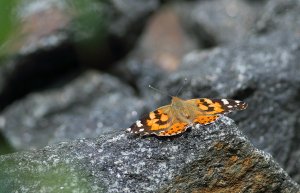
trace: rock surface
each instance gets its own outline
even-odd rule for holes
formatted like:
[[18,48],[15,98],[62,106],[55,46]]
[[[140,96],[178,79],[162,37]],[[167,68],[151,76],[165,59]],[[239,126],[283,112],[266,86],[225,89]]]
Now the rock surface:
[[198,42],[202,48],[209,48],[221,45],[240,43],[253,34],[253,30],[257,20],[260,18],[264,9],[264,2],[256,3],[237,0],[224,0],[220,1],[195,1],[187,3],[180,3],[177,7],[184,24],[190,35],[194,35],[194,37]]
[[[264,14],[257,23],[255,27],[257,34],[253,34],[241,42],[205,51],[201,50],[192,52],[186,55],[178,71],[168,75],[164,75],[167,79],[160,79],[153,76],[153,80],[148,76],[148,82],[155,82],[155,86],[174,95],[177,91],[184,83],[184,79],[188,78],[189,81],[185,84],[183,91],[180,97],[188,99],[202,97],[229,98],[244,100],[249,103],[249,108],[243,113],[237,113],[234,117],[240,127],[244,129],[246,134],[256,147],[272,154],[277,161],[285,168],[296,181],[300,183],[300,153],[299,142],[300,136],[299,131],[299,116],[300,112],[298,108],[299,104],[300,76],[299,66],[300,54],[300,39],[299,35],[300,27],[300,2],[291,0],[289,1],[269,1],[266,5]],[[149,67],[141,67],[141,72],[136,74],[141,76],[137,84],[140,89],[145,88],[146,84],[142,80],[147,72]],[[157,100],[159,104],[168,104],[170,99],[162,95]],[[142,91],[142,93],[147,93],[144,98],[148,98],[148,91]],[[131,69],[132,63],[128,67]]]
[[231,119],[223,117],[216,122],[207,126],[198,126],[178,137],[168,139],[151,137],[141,138],[118,132],[114,134],[102,136],[96,139],[78,140],[47,147],[38,151],[5,155],[0,157],[0,184],[3,192],[64,192],[68,191],[85,192],[187,192],[280,192],[295,193],[300,191],[300,187],[290,179],[269,154],[264,153],[255,148],[237,128]]
[[40,93],[31,94],[21,101],[15,103],[2,113],[0,119],[2,124],[0,128],[6,128],[1,131],[9,138],[14,148],[20,150],[24,150],[32,148],[40,148],[52,143],[86,137],[94,137],[109,132],[122,129],[121,125],[129,125],[138,118],[136,111],[141,112],[143,107],[144,103],[138,102],[140,100],[132,96],[134,91],[114,77],[106,74],[90,71],[75,79],[66,86],[62,88],[57,88]]
[[157,0],[137,1],[126,0],[121,2],[117,1],[86,1],[76,0],[72,1],[64,0],[60,1],[52,0],[23,0],[18,2],[14,11],[14,17],[18,22],[17,31],[11,40],[6,42],[5,53],[0,66],[0,111],[13,102],[29,93],[37,90],[46,88],[62,79],[66,81],[67,77],[71,74],[77,73],[86,67],[90,68],[105,69],[112,67],[114,63],[123,57],[134,47],[150,13],[157,9],[160,4]]
[[178,81],[188,77],[191,81],[190,87],[186,88],[184,94],[187,98],[191,98],[201,96],[227,97],[245,100],[250,104],[246,113],[241,113],[237,114],[235,119],[238,123],[240,127],[244,128],[246,134],[256,147],[272,154],[277,161],[284,167],[297,182],[300,182],[300,157],[299,140],[300,136],[299,131],[299,116],[300,112],[298,108],[299,104],[300,76],[299,66],[300,54],[300,39],[299,35],[300,27],[300,1],[270,1],[267,5],[265,14],[258,23],[260,27],[264,26],[263,35],[259,36],[254,36],[247,40],[238,44],[216,49],[209,52],[194,53],[187,55],[180,70],[174,79],[173,83],[168,82],[166,86],[160,87],[178,87]]
[[[235,114],[235,119],[245,132],[255,146],[272,154],[279,163],[285,168],[292,172],[295,179],[300,180],[299,175],[300,170],[299,143],[299,122],[298,118],[300,113],[299,109],[294,107],[299,106],[300,74],[298,60],[299,62],[300,53],[298,48],[293,46],[279,46],[275,47],[258,44],[252,46],[245,42],[245,45],[235,46],[217,49],[207,53],[193,53],[187,56],[179,71],[170,78],[168,82],[161,82],[159,87],[168,90],[174,90],[179,87],[178,83],[183,81],[187,76],[191,81],[186,85],[182,94],[183,98],[213,97],[218,98],[232,98],[246,101],[249,105],[248,109],[243,113],[239,113]],[[165,98],[161,101],[167,101]]]
[[[257,148],[271,154],[296,182],[300,182],[299,116],[300,82],[299,64],[300,58],[300,0],[242,1],[230,1],[224,0],[219,4],[213,1],[195,1],[195,9],[202,12],[193,12],[197,28],[193,28],[196,35],[202,36],[197,40],[201,48],[212,48],[208,50],[195,50],[185,55],[186,49],[174,51],[169,59],[165,53],[162,61],[170,62],[169,73],[160,68],[164,63],[157,65],[154,58],[139,58],[139,54],[147,56],[147,49],[157,51],[155,57],[160,56],[159,45],[151,41],[156,35],[148,38],[148,48],[140,51],[139,47],[125,59],[119,62],[119,66],[108,72],[79,74],[77,79],[42,92],[34,93],[6,108],[0,120],[0,127],[8,140],[17,149],[38,148],[61,141],[71,141],[45,148],[39,151],[2,156],[0,159],[4,169],[0,171],[0,182],[8,191],[14,188],[47,191],[53,190],[104,191],[119,191],[123,192],[147,188],[160,192],[173,192],[187,190],[205,192],[229,192],[233,190],[251,192],[298,192],[299,188],[275,162],[272,157],[256,149]],[[173,95],[185,84],[179,96],[186,99],[201,97],[230,98],[244,100],[249,103],[249,108],[245,111],[234,114],[234,119],[249,139],[246,138],[224,118],[213,124],[172,139],[142,138],[129,137],[116,131],[129,126],[135,119],[158,106],[167,104],[171,101],[163,94],[154,92],[147,88],[149,84]],[[168,49],[174,46],[186,45],[185,38],[189,33],[179,31],[178,35],[170,38],[159,37],[168,41],[176,41]],[[52,55],[47,51],[33,57],[39,66],[43,60],[53,64]],[[174,20],[173,27],[166,30],[182,30],[172,12],[164,15]],[[222,15],[227,15],[217,26],[211,25]],[[212,16],[218,13],[217,17],[204,18],[203,11]],[[19,70],[30,80],[30,72],[23,70]],[[70,140],[82,137],[98,138],[72,141]],[[261,6],[254,15],[253,8],[257,6]],[[230,17],[236,12],[241,18]],[[23,172],[15,165],[23,166]],[[44,177],[37,180],[36,175]],[[69,53],[67,59],[75,53]],[[11,86],[14,92],[19,90]],[[193,40],[192,35],[186,39]],[[64,54],[58,49],[56,53]],[[183,61],[178,63],[183,56]],[[3,82],[1,78],[0,88]],[[38,84],[42,82],[32,81]],[[7,172],[9,177],[5,179]]]

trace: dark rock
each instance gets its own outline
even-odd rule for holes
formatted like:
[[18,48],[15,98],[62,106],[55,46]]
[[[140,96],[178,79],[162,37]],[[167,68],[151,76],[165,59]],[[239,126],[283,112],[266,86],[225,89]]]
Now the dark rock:
[[263,12],[263,3],[251,3],[246,1],[234,0],[222,0],[220,1],[198,1],[187,3],[180,3],[177,9],[184,25],[189,35],[193,37],[194,41],[197,41],[199,47],[206,49],[226,44],[238,43],[248,38],[252,33],[257,20],[259,19]]
[[2,113],[0,122],[2,131],[13,147],[17,149],[40,148],[46,145],[62,141],[79,138],[90,137],[95,137],[101,134],[114,131],[124,127],[128,127],[137,117],[136,111],[141,112],[144,103],[138,102],[139,100],[133,96],[133,90],[115,78],[106,74],[91,72],[87,72],[64,87],[29,95],[24,99],[13,104]]
[[[151,100],[148,98],[149,92],[145,88],[146,83],[142,79],[146,77],[147,81],[164,91],[169,93],[174,96],[182,86],[187,77],[188,81],[183,88],[183,92],[179,96],[186,99],[202,97],[225,98],[231,98],[243,100],[249,103],[249,108],[244,112],[235,114],[234,118],[243,129],[254,145],[272,154],[277,161],[282,165],[297,182],[300,182],[300,152],[299,143],[300,135],[298,130],[300,124],[298,119],[300,112],[297,107],[299,106],[300,74],[299,68],[300,54],[300,40],[299,36],[300,6],[299,1],[290,0],[288,1],[269,1],[263,11],[263,15],[254,26],[253,34],[244,40],[231,45],[226,46],[208,51],[195,51],[186,55],[180,68],[174,73],[167,75],[166,74],[156,77],[152,74],[147,76],[148,68],[141,65],[140,72],[136,72],[138,79],[137,83],[141,93],[147,93],[145,96],[146,100]],[[154,98],[157,104],[168,104],[170,100],[166,95],[156,94]],[[264,30],[260,31],[261,23],[265,23]]]
[[[267,3],[263,17],[257,22],[257,26],[263,24],[264,28],[259,35],[253,37],[239,46],[235,46],[229,49],[216,49],[211,53],[190,55],[186,57],[186,66],[184,71],[179,73],[182,80],[185,76],[184,72],[189,71],[193,70],[195,74],[190,78],[193,82],[191,88],[185,90],[199,90],[202,96],[210,96],[231,97],[239,99],[245,99],[249,104],[248,114],[245,116],[238,114],[239,125],[244,128],[247,135],[257,147],[271,153],[275,158],[288,172],[297,182],[300,182],[300,157],[299,141],[300,135],[298,131],[299,125],[298,119],[300,112],[296,107],[299,106],[300,75],[299,71],[300,49],[299,27],[300,15],[300,5],[299,1],[288,0],[290,1],[270,1]],[[198,93],[193,93],[186,96],[198,96]],[[189,66],[188,63],[194,63]],[[178,83],[174,80],[174,84]]]
[[0,111],[2,111],[5,107],[9,106],[12,102],[23,97],[30,92],[42,89],[55,83],[63,83],[68,82],[70,78],[77,75],[79,71],[79,64],[75,57],[74,59],[75,51],[71,44],[65,43],[61,43],[60,46],[52,50],[42,51],[22,56],[18,56],[13,59],[8,59],[0,68],[0,74],[2,77],[2,81],[0,89]]
[[284,40],[281,36],[285,34],[289,34],[297,37],[297,33],[299,30],[299,2],[296,0],[288,0],[284,1],[280,0],[275,0],[273,1],[269,1],[264,8],[264,11],[262,15],[256,23],[255,30],[259,35],[266,35],[270,36],[270,34],[274,34],[273,37],[273,41],[267,42],[272,44],[274,43],[288,45],[289,42],[283,41]]
[[[180,71],[179,65],[176,62],[183,59],[182,53],[189,51],[193,52],[197,47],[201,50],[208,48],[216,47],[222,44],[238,43],[250,38],[255,28],[257,19],[261,16],[263,8],[260,4],[241,1],[232,1],[224,0],[222,1],[205,1],[179,2],[172,4],[168,9],[164,9],[161,14],[161,20],[168,18],[168,22],[160,21],[161,25],[155,27],[155,24],[147,28],[145,32],[142,36],[141,43],[143,45],[134,50],[133,54],[125,66],[117,67],[121,69],[119,74],[128,80],[137,88],[137,92],[144,97],[149,96],[149,89],[147,88],[149,84],[158,88],[161,80],[166,82],[170,79],[174,79],[174,75],[170,71],[175,70]],[[178,89],[162,87],[164,92],[175,95]],[[176,15],[176,21],[180,24],[171,25],[173,20],[170,18],[175,11]],[[176,80],[178,84],[183,81]],[[128,73],[122,74],[125,70]],[[147,57],[141,59],[140,56]],[[186,77],[190,76],[187,72]]]
[[[0,155],[4,154],[13,153],[14,151],[14,150],[10,145],[10,144],[2,134],[0,132]],[[4,124],[2,123],[0,123],[0,124]]]
[[[214,33],[208,33],[217,42],[225,42],[221,48],[187,54],[177,72],[169,73],[162,72],[151,61],[129,58],[127,64],[120,68],[119,78],[130,80],[131,86],[135,88],[135,98],[131,88],[108,75],[100,74],[106,78],[99,80],[98,75],[87,76],[82,83],[71,83],[72,86],[54,90],[32,95],[8,108],[0,120],[5,134],[17,149],[23,149],[41,147],[45,145],[81,137],[96,137],[96,134],[105,134],[98,138],[73,141],[45,148],[39,151],[19,153],[0,157],[0,185],[7,192],[28,189],[33,192],[45,191],[72,190],[86,192],[174,192],[178,191],[221,192],[243,191],[254,192],[299,192],[299,186],[293,182],[268,153],[272,155],[294,180],[300,183],[299,114],[300,84],[299,63],[300,59],[299,22],[299,1],[294,0],[282,1],[267,1],[266,7],[258,12],[263,16],[254,23],[258,16],[248,11],[247,3],[234,1],[242,10],[242,21],[233,20],[234,25],[239,26],[249,15],[251,20],[250,25],[245,24],[246,29],[253,29],[250,34],[244,29],[233,30],[225,27],[226,33],[222,34],[222,29],[215,28]],[[155,94],[146,87],[150,84],[174,95],[184,83],[185,78],[189,78],[179,96],[186,99],[200,97],[229,98],[244,100],[249,104],[248,110],[232,115],[239,125],[249,137],[249,141],[233,126],[231,120],[224,117],[211,125],[195,129],[175,138],[141,138],[118,133],[108,134],[108,132],[126,127],[147,107],[150,109],[169,102],[166,96]],[[96,93],[97,85],[103,83],[104,89]],[[61,94],[72,99],[62,102]],[[86,86],[90,88],[87,92],[80,90]],[[229,16],[224,24],[232,22]],[[98,77],[94,83],[89,77]],[[258,151],[254,146],[267,152]],[[212,44],[206,47],[213,47],[218,44]]]
[[244,100],[250,105],[245,112],[235,114],[236,119],[247,135],[256,146],[272,154],[284,168],[290,168],[298,180],[300,160],[299,154],[300,149],[298,144],[299,132],[297,132],[299,124],[298,118],[300,111],[295,107],[299,106],[300,74],[298,60],[299,62],[300,52],[292,46],[286,47],[276,47],[258,44],[255,46],[253,42],[242,45],[216,49],[207,53],[194,53],[187,55],[181,69],[167,82],[162,82],[159,87],[166,88],[178,88],[178,82],[182,82],[187,76],[191,82],[184,87],[183,98],[215,97],[216,98],[230,98]]
[[25,190],[29,192],[52,192],[65,191],[92,192],[222,192],[284,192],[295,193],[299,191],[300,187],[294,182],[289,177],[275,162],[271,156],[255,148],[236,127],[231,119],[222,116],[217,122],[207,126],[200,126],[175,138],[157,138],[153,137],[141,138],[118,132],[114,134],[88,140],[80,140],[47,147],[38,151],[18,153],[9,155],[0,156],[0,184],[2,192],[12,192]]
[[6,60],[1,61],[0,75],[5,75],[0,81],[0,111],[16,100],[35,90],[46,88],[64,78],[69,74],[79,71],[84,67],[91,67],[101,69],[106,69],[111,67],[117,61],[126,55],[134,46],[143,28],[150,13],[157,9],[160,4],[157,0],[145,1],[115,1],[108,2],[102,1],[84,1],[78,0],[72,1],[28,0],[30,1],[20,1],[15,11],[19,30],[17,31],[12,39],[6,43]]
[[183,23],[180,18],[180,14],[176,10],[176,6],[172,5],[161,9],[152,16],[149,20],[148,24],[145,29],[143,33],[139,42],[138,46],[134,49],[136,58],[143,58],[148,60],[152,60],[155,65],[154,67],[158,68],[162,71],[172,72],[176,70],[180,64],[183,56],[187,53],[197,48],[198,47],[197,43],[194,39],[190,38],[190,35],[186,33]]

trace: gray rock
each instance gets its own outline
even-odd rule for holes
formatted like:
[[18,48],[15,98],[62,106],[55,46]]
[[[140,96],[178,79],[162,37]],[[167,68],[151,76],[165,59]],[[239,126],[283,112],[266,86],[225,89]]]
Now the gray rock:
[[286,1],[269,1],[266,5],[264,14],[261,19],[257,22],[257,26],[264,26],[260,32],[245,42],[240,42],[239,45],[215,49],[211,52],[193,53],[186,56],[184,64],[178,73],[174,76],[173,83],[162,84],[161,87],[178,87],[178,82],[188,76],[192,83],[185,90],[184,96],[187,98],[199,97],[220,97],[233,98],[245,100],[249,103],[249,107],[246,113],[240,113],[235,116],[238,122],[240,127],[244,128],[247,135],[253,143],[257,147],[272,154],[276,160],[280,163],[297,182],[300,182],[300,155],[299,140],[300,136],[298,129],[300,124],[298,119],[300,112],[298,108],[299,104],[300,74],[299,68],[300,52],[300,39],[298,34],[300,29],[298,24],[300,20],[300,2],[292,0]]
[[[256,34],[247,40],[208,51],[191,53],[186,56],[180,69],[176,72],[168,75],[161,73],[151,65],[145,66],[134,59],[129,66],[136,76],[120,71],[127,76],[132,76],[141,99],[137,101],[129,87],[109,76],[94,83],[90,80],[72,88],[71,96],[77,96],[71,102],[60,103],[52,109],[50,104],[58,101],[60,92],[67,96],[63,89],[30,96],[22,102],[16,103],[5,111],[6,115],[0,122],[5,124],[7,136],[17,136],[11,140],[17,148],[41,147],[48,144],[80,137],[96,137],[95,133],[104,135],[96,139],[77,140],[45,148],[39,151],[19,153],[0,157],[0,185],[5,192],[16,191],[41,192],[72,190],[80,192],[174,192],[178,191],[221,192],[243,191],[250,192],[299,192],[299,186],[291,180],[270,155],[258,150],[254,146],[271,154],[279,163],[296,181],[300,182],[299,115],[299,77],[300,43],[298,34],[299,8],[299,1],[291,0],[287,1],[268,1],[264,16],[256,24]],[[150,94],[147,85],[153,83],[157,87],[172,94],[181,87],[185,78],[190,78],[180,96],[184,98],[208,97],[241,99],[249,103],[249,109],[232,116],[250,139],[246,139],[232,124],[231,119],[223,118],[209,126],[201,127],[181,136],[169,139],[151,138],[137,138],[117,132],[113,134],[106,134],[113,124],[116,129],[129,125],[145,105],[152,107],[168,103],[167,97],[157,94]],[[97,84],[102,82],[112,89],[106,95],[94,92]],[[76,95],[86,85],[94,85],[88,94]],[[44,102],[38,103],[28,101],[38,101],[36,96],[42,96]],[[280,5],[289,10],[280,11]],[[20,118],[17,113],[29,115]],[[230,40],[231,36],[224,36],[224,40]],[[248,36],[247,31],[243,31],[243,37]],[[124,92],[125,98],[116,92]],[[22,124],[15,124],[16,120],[21,120]],[[9,133],[8,127],[12,127],[13,133]],[[103,111],[96,112],[98,105]],[[99,100],[89,100],[92,94],[92,99],[99,97]],[[28,127],[25,117],[29,117]],[[119,105],[120,98],[125,102]],[[23,132],[20,136],[19,127]],[[97,126],[103,126],[100,131]],[[38,119],[32,116],[37,114]],[[242,7],[247,8],[243,2]],[[28,129],[30,135],[26,136]],[[272,5],[275,9],[269,9]]]
[[181,97],[186,98],[212,97],[217,98],[230,98],[248,101],[249,107],[245,112],[237,113],[235,117],[240,127],[243,128],[246,134],[257,147],[271,153],[280,164],[295,175],[291,176],[299,180],[300,167],[299,147],[298,143],[299,135],[298,129],[299,123],[298,117],[300,112],[296,107],[299,106],[300,73],[299,68],[299,60],[300,54],[299,50],[292,46],[284,47],[276,47],[264,45],[245,43],[243,46],[233,46],[215,49],[210,52],[204,53],[192,53],[186,56],[183,67],[166,82],[161,82],[160,88],[179,88],[178,83],[188,77],[190,81],[185,87]]
[[[257,21],[254,32],[247,40],[235,44],[217,48],[207,51],[195,51],[185,56],[182,66],[176,72],[169,75],[161,75],[162,79],[144,75],[148,72],[147,67],[140,68],[142,72],[136,73],[148,78],[148,82],[155,81],[154,85],[162,90],[174,95],[177,91],[184,83],[184,79],[188,77],[188,82],[183,88],[183,92],[178,96],[186,99],[203,97],[226,98],[231,98],[243,100],[249,103],[249,108],[244,112],[233,115],[239,126],[243,128],[246,134],[255,146],[267,152],[271,153],[274,157],[288,172],[297,182],[300,182],[300,152],[299,143],[300,135],[298,130],[300,124],[298,119],[300,112],[298,108],[299,104],[300,76],[299,66],[300,56],[300,40],[299,36],[300,6],[300,2],[295,0],[283,1],[269,1],[266,5],[263,16]],[[166,104],[170,101],[167,96],[158,94],[161,97],[155,97],[156,104]],[[149,92],[142,90],[140,93]],[[139,86],[140,89],[146,86]],[[144,82],[139,80],[139,84]]]
[[222,0],[218,1],[198,1],[187,3],[180,3],[177,9],[189,34],[191,36],[197,41],[201,48],[209,48],[226,44],[238,43],[248,38],[252,33],[257,20],[259,19],[262,14],[264,6],[262,6],[263,2],[258,3],[236,0]]
[[114,134],[102,136],[96,139],[85,139],[46,147],[38,151],[26,152],[0,156],[0,180],[1,190],[5,192],[64,192],[69,191],[80,192],[195,192],[285,192],[294,193],[299,192],[300,188],[296,183],[292,181],[273,159],[270,155],[256,149],[237,128],[231,119],[223,117],[216,122],[207,126],[200,126],[175,138],[157,138],[153,137],[141,138],[118,132]]
[[[255,35],[269,35],[273,33],[279,35],[284,33],[296,36],[299,29],[299,10],[300,6],[298,0],[276,0],[272,1],[266,1],[269,2],[265,5],[263,13],[256,23],[255,30],[258,33]],[[272,42],[278,43],[278,40],[283,40],[282,36],[278,36],[276,39],[274,35],[274,40],[268,43],[274,43]],[[287,45],[285,41],[279,42]]]
[[[111,48],[117,45],[106,45],[106,43],[123,43],[125,49],[132,46],[140,33],[148,16],[159,7],[160,2],[156,0],[144,1],[133,1],[129,0],[123,1],[114,0],[109,2],[92,0],[83,2],[79,0],[70,1],[66,0],[61,1],[43,0],[22,0],[16,4],[12,17],[19,24],[20,29],[17,34],[19,39],[8,42],[14,52],[12,52],[27,55],[32,53],[53,48],[62,44],[66,41],[70,41],[71,43],[78,42],[85,44],[90,41],[95,41],[105,48]],[[121,46],[118,51],[123,49]],[[108,42],[112,40],[116,42]],[[98,52],[99,56],[102,54]]]
[[144,103],[140,102],[138,98],[132,97],[133,93],[132,89],[115,78],[106,74],[94,72],[87,72],[64,87],[33,94],[29,95],[24,99],[14,103],[2,113],[0,118],[1,130],[6,137],[15,149],[20,150],[31,148],[40,148],[53,143],[79,138],[90,137],[95,137],[101,134],[114,131],[124,127],[128,127],[133,121],[137,119],[137,111],[141,112]]
[[0,71],[0,111],[10,104],[14,101],[23,97],[27,94],[36,90],[45,88],[54,83],[56,83],[70,74],[80,71],[83,66],[104,69],[111,67],[114,63],[127,54],[134,46],[151,12],[157,9],[160,4],[157,0],[137,1],[128,0],[124,1],[85,1],[77,0],[71,1],[65,0],[61,1],[51,0],[23,0],[18,2],[14,8],[13,17],[18,25],[17,30],[9,41],[8,40],[3,48],[6,60],[1,60]]

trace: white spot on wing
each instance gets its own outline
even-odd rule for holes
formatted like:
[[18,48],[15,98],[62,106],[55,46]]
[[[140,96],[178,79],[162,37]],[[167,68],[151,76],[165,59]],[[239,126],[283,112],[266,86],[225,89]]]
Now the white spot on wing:
[[144,128],[142,128],[138,130],[141,132],[144,131]]
[[129,132],[131,132],[131,128],[129,128],[125,129]]
[[221,99],[221,100],[225,105],[229,104],[228,100],[226,99]]
[[138,127],[143,127],[143,125],[140,120],[138,120],[137,119],[136,124]]

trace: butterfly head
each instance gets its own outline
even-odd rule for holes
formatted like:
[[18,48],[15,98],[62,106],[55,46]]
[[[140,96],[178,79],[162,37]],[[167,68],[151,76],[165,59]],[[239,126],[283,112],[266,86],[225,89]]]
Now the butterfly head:
[[184,101],[180,98],[175,96],[172,96],[171,104],[172,106],[177,105],[183,102]]

